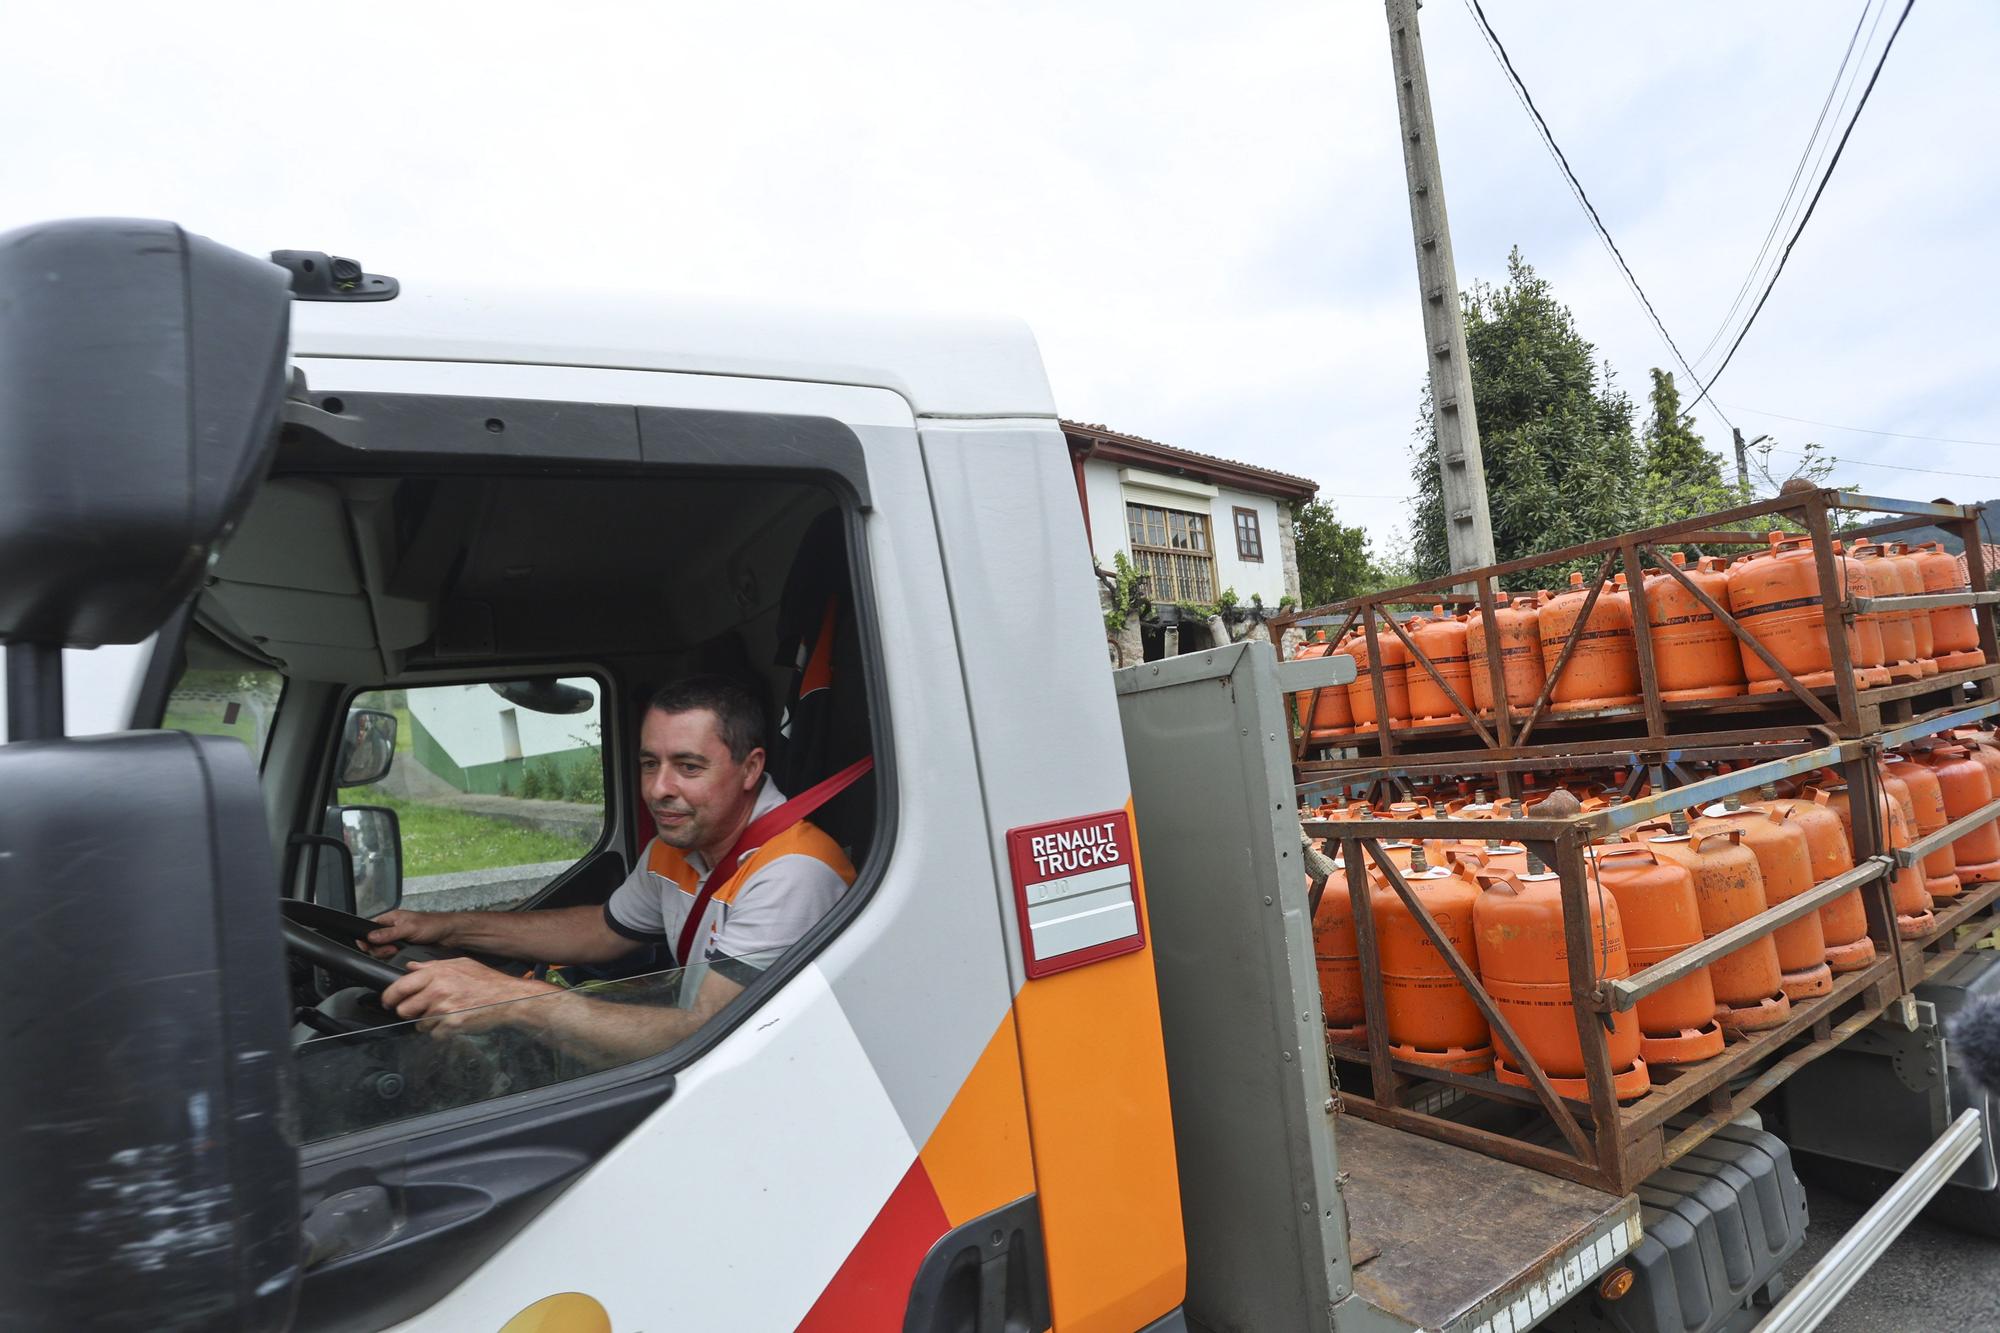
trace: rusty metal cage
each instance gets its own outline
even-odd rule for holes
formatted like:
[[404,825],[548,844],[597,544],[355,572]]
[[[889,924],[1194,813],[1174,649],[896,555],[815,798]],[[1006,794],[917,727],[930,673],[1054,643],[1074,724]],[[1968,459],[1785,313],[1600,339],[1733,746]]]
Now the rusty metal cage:
[[[1491,820],[1446,817],[1315,820],[1304,824],[1307,835],[1340,846],[1358,936],[1367,1047],[1329,1046],[1330,1058],[1366,1069],[1370,1089],[1361,1094],[1350,1077],[1340,1093],[1346,1111],[1622,1193],[1761,1100],[1793,1073],[1853,1035],[1966,950],[1994,933],[2000,883],[1981,885],[1938,909],[1933,925],[1920,937],[1900,937],[1890,896],[1891,875],[2000,814],[2000,798],[1898,849],[1890,849],[1882,823],[1877,759],[1884,748],[2000,716],[2000,700],[1990,700],[1865,738],[1839,739],[1631,801],[1568,817]],[[1672,812],[1829,767],[1843,772],[1853,792],[1855,867],[1626,978],[1595,976],[1589,937],[1587,856],[1594,843],[1650,824]],[[1590,1093],[1586,1104],[1561,1097],[1481,982],[1476,969],[1449,940],[1382,846],[1389,841],[1491,837],[1497,829],[1535,854],[1559,876],[1570,993]],[[1837,977],[1830,993],[1796,1002],[1783,1024],[1734,1039],[1719,1056],[1663,1072],[1644,1095],[1621,1105],[1614,1092],[1604,1017],[1636,1006],[1641,999],[1853,890],[1861,888],[1877,953],[1872,964]],[[1404,1060],[1392,1055],[1368,866],[1372,864],[1472,999],[1529,1088]],[[1499,1128],[1461,1113],[1467,1099],[1519,1108],[1518,1123]]]
[[[1458,721],[1424,727],[1393,723],[1382,671],[1369,672],[1375,724],[1351,735],[1315,738],[1309,724],[1298,727],[1293,753],[1301,782],[1345,788],[1430,774],[1476,771],[1494,775],[1504,793],[1517,794],[1519,774],[1627,755],[1657,769],[1675,756],[1688,760],[1731,757],[1758,745],[1798,751],[1832,740],[1862,738],[1882,728],[1947,711],[1966,699],[2000,699],[2000,651],[1993,609],[2000,593],[1988,592],[1978,507],[1907,501],[1825,489],[1802,491],[1618,537],[1313,608],[1273,623],[1275,628],[1337,626],[1333,641],[1356,629],[1371,663],[1379,663],[1388,633],[1458,710]],[[1660,552],[1669,545],[1760,546],[1772,521],[1795,519],[1810,546],[1820,588],[1839,591],[1820,600],[1834,682],[1809,689],[1727,609]],[[1721,698],[1664,699],[1646,605],[1648,573],[1672,579],[1775,676],[1778,692]],[[1533,705],[1522,711],[1508,699],[1495,614],[1501,579],[1594,561],[1598,572]],[[1846,631],[1858,618],[1947,607],[1974,607],[1984,665],[1872,689],[1858,685]],[[1879,538],[1933,525],[1963,540],[1969,585],[1963,592],[1856,597],[1842,576],[1834,542]],[[1622,572],[1631,604],[1641,699],[1629,705],[1552,714],[1550,699],[1580,641],[1602,587]],[[1470,669],[1486,672],[1493,708],[1474,709],[1389,611],[1435,603],[1477,610],[1486,648]],[[1316,695],[1300,698],[1300,719],[1313,718]],[[1851,514],[1886,516],[1836,528]],[[1766,532],[1735,526],[1761,519]]]

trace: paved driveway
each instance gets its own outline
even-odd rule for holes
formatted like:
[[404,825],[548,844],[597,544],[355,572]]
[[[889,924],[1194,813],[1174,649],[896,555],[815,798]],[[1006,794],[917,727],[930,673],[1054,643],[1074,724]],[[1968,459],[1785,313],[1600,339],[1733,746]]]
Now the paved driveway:
[[[1984,1333],[2000,1329],[2000,1243],[1930,1222],[1921,1217],[1907,1228],[1820,1327],[1823,1333]],[[1810,1223],[1805,1245],[1786,1267],[1786,1276],[1795,1283],[1860,1216],[1868,1205],[1841,1197],[1807,1179]]]

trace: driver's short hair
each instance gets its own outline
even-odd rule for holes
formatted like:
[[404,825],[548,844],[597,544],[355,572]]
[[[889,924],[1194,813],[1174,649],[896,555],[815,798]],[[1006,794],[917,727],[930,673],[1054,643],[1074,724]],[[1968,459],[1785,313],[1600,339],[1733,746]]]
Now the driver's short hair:
[[650,698],[647,711],[658,711],[671,715],[700,710],[710,712],[717,719],[718,729],[733,759],[740,763],[755,749],[767,747],[769,724],[766,708],[759,696],[741,681],[717,674],[698,674],[661,686]]

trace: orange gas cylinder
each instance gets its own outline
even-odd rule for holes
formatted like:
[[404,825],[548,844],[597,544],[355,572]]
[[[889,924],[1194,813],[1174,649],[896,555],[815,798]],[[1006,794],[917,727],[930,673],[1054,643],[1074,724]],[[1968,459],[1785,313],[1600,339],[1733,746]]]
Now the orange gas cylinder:
[[1336,859],[1314,917],[1314,949],[1328,1042],[1353,1046],[1366,1046],[1366,1032],[1358,941],[1344,861]]
[[[1814,884],[1810,851],[1804,830],[1793,823],[1790,812],[1751,805],[1716,813],[1714,807],[1692,826],[1697,836],[1708,830],[1740,830],[1743,844],[1756,858],[1767,904],[1774,906],[1810,890]],[[1816,911],[1772,932],[1782,973],[1781,983],[1787,997],[1795,1001],[1829,993],[1832,988],[1832,972],[1826,961],[1826,946],[1819,916]]]
[[[1663,697],[1672,700],[1720,698],[1741,695],[1746,689],[1741,654],[1735,637],[1680,581],[1667,573],[1649,574],[1644,584],[1656,670]],[[1719,605],[1728,606],[1728,578],[1714,558],[1703,558],[1692,571],[1684,569],[1684,555],[1676,551],[1669,556],[1674,566]]]
[[[1918,839],[1944,827],[1949,821],[1939,781],[1934,771],[1892,752],[1883,758],[1884,784],[1893,792],[1899,785],[1909,794],[1905,812],[1910,817]],[[1963,891],[1956,872],[1956,860],[1953,848],[1946,844],[1922,858],[1926,888],[1934,900],[1955,898]]]
[[[1793,824],[1806,835],[1814,881],[1820,884],[1853,868],[1854,860],[1847,830],[1825,791],[1809,787],[1794,798],[1767,799],[1760,803],[1770,810],[1787,812]],[[1820,910],[1819,917],[1826,944],[1826,961],[1833,972],[1840,973],[1863,969],[1876,958],[1874,944],[1867,932],[1867,916],[1859,888],[1835,899]]]
[[1993,733],[1962,730],[1952,733],[1953,739],[1968,749],[1969,755],[1986,769],[1990,785],[1996,796],[2000,796],[2000,746],[1996,746]]
[[[1380,843],[1383,853],[1400,869],[1408,869],[1413,855],[1417,849],[1417,844],[1399,840]],[[1363,855],[1367,872],[1372,881],[1380,882],[1382,878],[1380,870],[1375,861]]]
[[[1980,645],[1977,620],[1971,607],[1934,608],[1930,611],[1937,665],[1941,671],[1955,671],[1984,665],[1985,657]],[[1915,549],[1925,593],[1968,591],[1969,587],[1964,570],[1956,558],[1944,551],[1940,543],[1923,543]]]
[[[1471,703],[1471,674],[1468,652],[1468,627],[1464,619],[1445,616],[1443,606],[1436,606],[1433,618],[1412,622],[1409,631],[1412,641],[1461,701]],[[1413,657],[1407,670],[1409,706],[1413,722],[1424,724],[1464,721],[1464,715],[1429,671]]]
[[[1306,693],[1300,697],[1311,710],[1307,725],[1309,741],[1320,742],[1351,733],[1354,727],[1346,686],[1331,686]],[[1301,646],[1296,656],[1300,659],[1324,657],[1334,653],[1334,646],[1326,643],[1323,638]]]
[[[1890,670],[1882,635],[1883,612],[1870,612],[1856,615],[1853,628],[1854,660],[1860,679],[1870,686],[1887,685],[1898,679],[1915,679],[1920,673],[1897,673]],[[1836,567],[1840,574],[1843,597],[1871,597],[1875,590],[1866,566],[1845,551],[1844,543],[1835,540],[1832,545]]]
[[1466,852],[1464,858],[1469,864],[1476,861],[1478,870],[1517,877],[1526,873],[1527,865],[1526,849],[1523,845],[1494,838]]
[[[1504,592],[1495,600],[1494,621],[1505,693],[1510,707],[1520,709],[1532,707],[1547,677],[1539,636],[1539,609],[1532,599],[1514,601]],[[1482,714],[1490,714],[1495,710],[1483,614],[1475,610],[1467,621],[1467,643],[1474,708]]]
[[[1965,746],[1949,745],[1933,748],[1921,760],[1937,776],[1947,817],[1953,821],[1972,814],[1994,799],[1987,766],[1974,757]],[[1989,883],[2000,879],[2000,824],[1990,821],[1974,828],[1950,844],[1960,884]]]
[[[1598,596],[1583,630],[1551,693],[1550,711],[1570,712],[1613,707],[1635,703],[1641,698],[1629,594],[1607,587]],[[1551,599],[1540,611],[1539,630],[1545,661],[1552,670],[1589,597],[1582,572],[1571,574],[1571,590]]]
[[[1928,933],[1935,923],[1930,894],[1925,887],[1921,866],[1898,867],[1891,880],[1892,905],[1896,913],[1898,935],[1904,938],[1914,938]],[[1911,825],[1901,805],[1885,790],[1880,797],[1882,821],[1888,849],[1892,851],[1908,846],[1912,840]],[[1851,798],[1847,784],[1830,785],[1826,790],[1830,806],[1842,820],[1851,852],[1854,846]]]
[[[1915,557],[1895,553],[1899,548],[1868,544],[1863,555],[1876,596],[1921,595],[1924,591],[1920,562]],[[1923,676],[1937,675],[1933,629],[1929,611],[1895,613],[1904,619],[1910,630],[1915,660]]]
[[[1935,664],[1927,674],[1918,658],[1913,620],[1916,613],[1896,610],[1869,613],[1877,625],[1883,648],[1883,663],[1893,679],[1908,682],[1936,672]],[[1865,590],[1858,585],[1853,589],[1855,596],[1889,597],[1902,593],[1901,570],[1883,560],[1884,549],[1862,538],[1852,543],[1850,554],[1865,576],[1868,586]]]
[[[1752,850],[1742,845],[1742,830],[1734,828],[1690,834],[1678,812],[1671,831],[1654,833],[1643,843],[1662,861],[1679,864],[1689,871],[1694,883],[1704,937],[1714,935],[1763,911],[1767,904],[1758,861]],[[1790,1000],[1784,992],[1776,944],[1767,935],[1713,961],[1709,969],[1718,1004],[1717,1017],[1726,1031],[1763,1029],[1781,1024],[1789,1014]]]
[[[1387,723],[1392,729],[1407,726],[1409,719],[1408,669],[1409,659],[1407,650],[1393,631],[1378,626],[1377,642],[1381,661],[1381,672],[1388,708]],[[1367,641],[1364,633],[1356,632],[1341,650],[1356,661],[1357,678],[1346,686],[1352,718],[1357,731],[1364,733],[1377,731],[1377,713],[1372,681],[1375,669],[1370,660]]]
[[[1631,966],[1638,971],[1673,956],[1704,938],[1692,878],[1683,866],[1659,860],[1649,848],[1633,844],[1608,844],[1592,849],[1592,874],[1615,898],[1624,923]],[[1654,1065],[1688,1064],[1721,1053],[1725,1038],[1716,1017],[1716,1001],[1708,969],[1704,967],[1640,1000],[1635,1010],[1642,1035],[1641,1056]]]
[[[1833,680],[1819,578],[1809,539],[1772,532],[1766,553],[1736,560],[1727,571],[1728,607],[1741,626],[1808,689],[1832,686]],[[1746,643],[1737,645],[1751,694],[1775,693],[1786,688]],[[1852,628],[1847,636],[1850,659],[1855,663],[1857,684],[1864,688],[1888,683],[1888,676],[1877,666],[1866,669],[1859,628]],[[1880,662],[1879,632],[1873,635],[1875,661]]]
[[[1372,902],[1384,991],[1385,1020],[1395,1055],[1425,1065],[1468,1073],[1485,1072],[1491,1065],[1493,1053],[1483,1015],[1396,892],[1384,882],[1373,891]],[[1420,853],[1403,874],[1404,880],[1467,965],[1477,970],[1477,948],[1473,928],[1473,905],[1480,892],[1476,884],[1453,869],[1429,864]]]
[[[1883,546],[1880,564],[1891,572],[1899,593],[1903,595],[1922,595],[1925,591],[1921,561],[1902,544]],[[1931,611],[1911,612],[1911,623],[1920,665],[1924,666],[1926,675],[1935,675],[1938,670]]]
[[[1581,1101],[1589,1095],[1572,994],[1559,879],[1554,873],[1533,869],[1521,877],[1481,875],[1485,887],[1473,906],[1483,986],[1560,1095]],[[1585,893],[1592,947],[1591,971],[1595,980],[1628,976],[1630,968],[1617,901],[1603,892]],[[1643,1096],[1650,1088],[1650,1077],[1640,1053],[1641,1031],[1635,1012],[1615,1013],[1606,1039],[1615,1093],[1621,1101]],[[1512,1062],[1518,1057],[1494,1034],[1496,1076],[1504,1083],[1528,1087],[1529,1080]]]

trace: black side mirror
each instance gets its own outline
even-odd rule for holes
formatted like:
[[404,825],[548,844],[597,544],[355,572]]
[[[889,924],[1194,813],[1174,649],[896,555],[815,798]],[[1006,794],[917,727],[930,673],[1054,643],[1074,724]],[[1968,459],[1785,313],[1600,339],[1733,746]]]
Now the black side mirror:
[[212,548],[237,521],[270,464],[285,393],[290,301],[286,271],[163,222],[96,218],[31,226],[0,235],[0,571],[0,640],[81,647],[143,641],[195,590]]
[[[34,1223],[12,1227],[0,1253],[0,1328],[289,1328],[300,1275],[301,1233],[286,1024],[290,1009],[263,799],[248,751],[231,739],[155,731],[79,740],[63,739],[61,649],[142,641],[186,601],[268,468],[281,422],[290,301],[285,271],[160,222],[91,219],[27,227],[0,236],[0,641],[5,643],[10,743],[0,749],[0,901],[34,928],[0,932],[0,1007],[7,1015],[0,1094],[0,1212]],[[78,987],[74,958],[116,984]],[[121,793],[115,828],[101,814],[105,791]]]
[[403,893],[402,855],[399,818],[394,810],[383,806],[339,806],[341,836],[349,850],[353,865],[354,913],[371,918],[400,906]]
[[387,775],[393,763],[398,724],[395,714],[386,711],[359,708],[350,710],[345,721],[336,766],[336,785],[341,788],[369,785],[379,781]]

